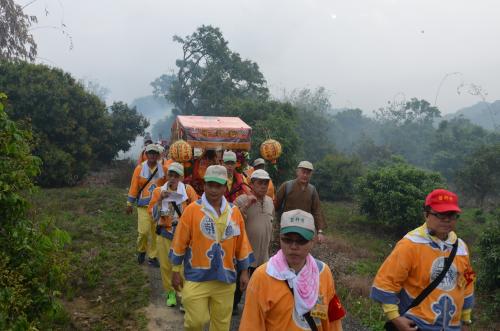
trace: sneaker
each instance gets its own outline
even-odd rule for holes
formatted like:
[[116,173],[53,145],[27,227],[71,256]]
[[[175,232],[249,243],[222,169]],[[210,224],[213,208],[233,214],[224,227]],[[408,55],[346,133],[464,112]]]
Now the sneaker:
[[148,260],[148,264],[151,266],[158,268],[160,267],[159,263],[157,259],[158,258],[149,258]]
[[139,252],[137,256],[138,265],[139,264],[143,264],[145,260],[146,253],[144,252]]
[[177,304],[176,295],[175,291],[169,291],[167,294],[166,306],[167,305],[169,307],[175,307]]
[[180,303],[179,308],[180,311],[184,313],[185,311],[185,310],[182,303]]

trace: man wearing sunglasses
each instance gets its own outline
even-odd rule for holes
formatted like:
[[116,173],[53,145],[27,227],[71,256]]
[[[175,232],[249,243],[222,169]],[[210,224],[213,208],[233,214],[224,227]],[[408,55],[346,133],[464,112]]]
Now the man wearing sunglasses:
[[313,239],[316,233],[313,215],[304,211],[296,209],[282,213],[281,217],[280,234],[280,243],[281,249],[266,263],[260,266],[254,271],[247,288],[244,309],[239,330],[244,331],[262,330],[275,331],[323,330],[336,331],[342,330],[341,319],[345,313],[336,295],[333,277],[330,269],[327,264],[315,259],[310,253],[314,243]]
[[[427,195],[424,206],[424,213],[425,223],[420,227],[410,232],[399,242],[380,268],[375,278],[371,293],[372,298],[381,303],[387,318],[397,330],[403,331],[412,330],[441,330],[448,331],[469,330],[468,326],[471,322],[471,313],[473,301],[474,285],[474,272],[471,267],[468,249],[465,243],[457,237],[454,230],[461,211],[458,205],[458,198],[455,193],[442,189],[436,189]],[[447,272],[435,288],[416,306],[412,303],[431,283],[434,279],[438,278],[454,249],[456,254]],[[407,310],[410,306],[414,308]]]

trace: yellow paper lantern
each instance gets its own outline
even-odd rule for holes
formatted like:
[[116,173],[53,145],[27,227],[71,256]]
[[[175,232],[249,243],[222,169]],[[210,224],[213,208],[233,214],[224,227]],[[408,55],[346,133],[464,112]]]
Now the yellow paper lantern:
[[171,144],[171,145],[169,150],[171,158],[177,162],[182,163],[186,162],[192,159],[193,155],[192,154],[192,150],[191,146],[185,141],[183,140],[179,140]]
[[273,139],[268,139],[261,144],[260,149],[261,156],[265,159],[269,161],[274,164],[276,161],[280,156],[282,152],[282,148],[280,143],[277,141]]

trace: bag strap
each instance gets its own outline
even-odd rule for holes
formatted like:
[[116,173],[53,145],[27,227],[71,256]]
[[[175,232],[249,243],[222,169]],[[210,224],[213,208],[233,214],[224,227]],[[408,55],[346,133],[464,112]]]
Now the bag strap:
[[181,212],[177,204],[173,201],[171,201],[171,205],[172,205],[179,218],[180,218],[182,213]]
[[[308,312],[303,315],[311,330],[314,331],[318,331],[318,329],[315,322],[310,313],[311,312]],[[290,287],[286,279],[284,281],[286,285],[290,290],[292,294],[293,297],[294,295],[293,288]]]
[[284,210],[288,194],[289,194],[292,189],[294,181],[295,180],[290,180],[284,183],[285,187],[285,192],[279,211],[279,213],[282,214]]
[[141,194],[144,189],[156,174],[160,165],[157,165],[156,169],[154,171],[149,177],[146,182],[140,189],[138,192],[136,199],[139,200],[139,198]]
[[406,309],[403,314],[412,308],[417,306],[436,288],[445,276],[454,260],[457,251],[459,238],[458,237],[456,241],[453,245],[453,247],[449,257],[445,258],[445,264],[443,269],[439,275],[418,295]]

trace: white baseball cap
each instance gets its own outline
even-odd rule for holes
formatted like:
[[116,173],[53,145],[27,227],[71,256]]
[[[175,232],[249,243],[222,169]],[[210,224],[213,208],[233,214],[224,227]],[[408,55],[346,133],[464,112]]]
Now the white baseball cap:
[[223,162],[236,162],[237,160],[236,153],[235,153],[232,151],[226,150],[228,151],[224,151],[223,156]]
[[262,158],[258,158],[254,160],[253,165],[255,167],[260,165],[264,165],[265,163],[264,159]]
[[180,176],[184,176],[184,169],[183,165],[177,162],[174,162],[170,164],[168,168],[168,171],[172,171],[180,175]]
[[302,168],[312,170],[314,170],[313,164],[311,162],[307,161],[302,161],[298,164],[297,168]]
[[145,149],[146,153],[151,152],[151,151],[154,152],[161,153],[160,147],[156,144],[148,144]]
[[262,169],[257,169],[259,170],[256,170],[252,173],[250,178],[253,179],[259,179],[270,180],[270,176],[269,176],[268,172]]

